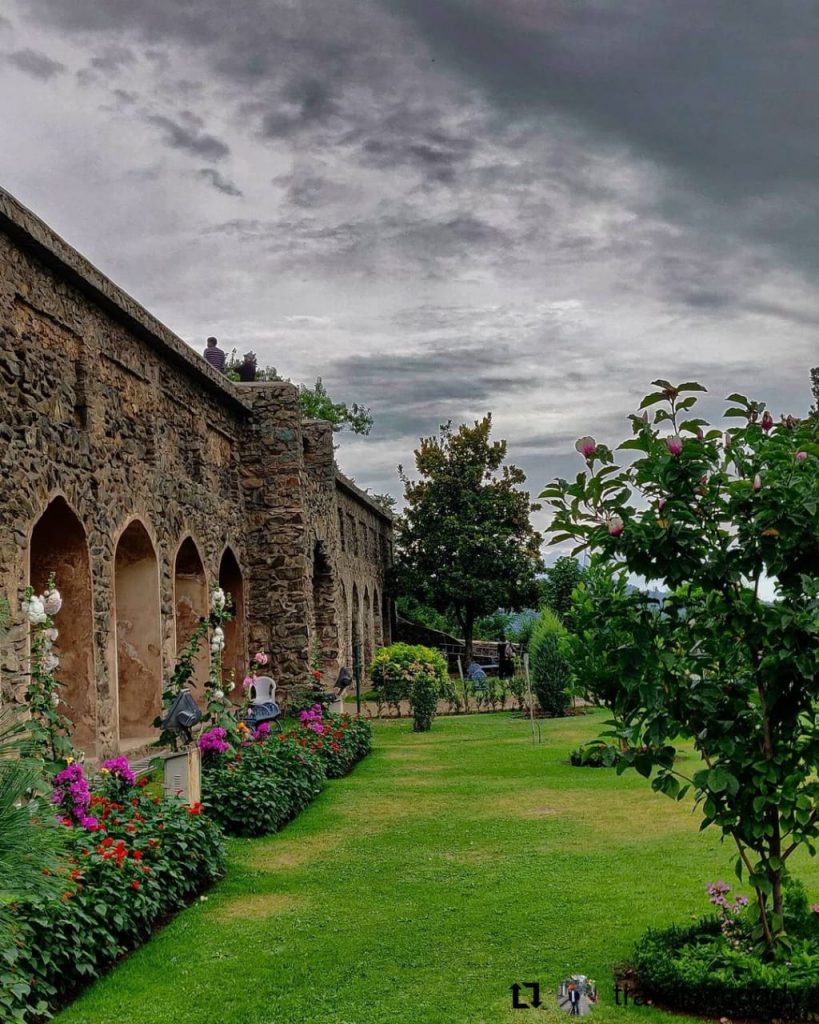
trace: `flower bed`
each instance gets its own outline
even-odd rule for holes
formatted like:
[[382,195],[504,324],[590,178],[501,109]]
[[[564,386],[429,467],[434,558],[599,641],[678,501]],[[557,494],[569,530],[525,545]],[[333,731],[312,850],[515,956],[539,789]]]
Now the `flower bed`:
[[238,742],[223,729],[214,729],[200,736],[199,745],[203,755],[202,790],[206,812],[230,834],[237,836],[258,836],[279,830],[317,796],[327,779],[343,777],[371,748],[371,732],[369,724],[346,715],[327,714],[319,704],[301,712],[298,725],[284,733],[274,735],[266,724],[252,732],[246,731]]
[[629,965],[643,994],[675,1010],[714,1015],[800,1022],[819,1020],[819,905],[809,906],[802,887],[793,882],[787,893],[785,915],[788,950],[776,959],[762,959],[751,938],[751,925],[747,899],[739,897],[731,905],[726,897],[731,888],[724,883],[714,883],[708,890],[719,912],[688,927],[648,931],[636,948]]
[[158,920],[182,907],[224,874],[225,858],[221,832],[214,822],[201,814],[201,806],[188,807],[178,801],[149,795],[144,784],[136,785],[124,758],[109,763],[100,792],[92,795],[80,765],[71,765],[55,779],[55,803],[66,827],[67,855],[59,873],[66,880],[60,900],[36,899],[16,907],[12,947],[0,950],[3,959],[0,1019],[32,1021],[65,1001],[119,957],[145,940]]

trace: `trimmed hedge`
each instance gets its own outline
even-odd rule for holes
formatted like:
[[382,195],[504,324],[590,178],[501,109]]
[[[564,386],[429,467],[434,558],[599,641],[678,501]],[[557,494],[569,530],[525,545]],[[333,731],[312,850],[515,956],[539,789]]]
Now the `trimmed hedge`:
[[346,714],[341,715],[325,712],[323,720],[325,732],[320,735],[303,725],[286,733],[321,759],[327,778],[335,779],[347,775],[358,762],[371,751],[372,731],[370,723],[363,719],[358,719]]
[[618,752],[617,748],[601,740],[594,740],[570,752],[570,762],[573,766],[594,768],[614,766],[617,759]]
[[447,694],[450,686],[446,661],[439,651],[420,645],[395,643],[378,651],[370,668],[373,687],[383,702],[399,710],[401,700],[407,700],[410,704],[414,718],[414,731],[426,731],[430,729],[437,710],[438,700]]
[[158,920],[180,909],[225,873],[225,854],[220,828],[201,813],[201,806],[188,807],[175,800],[149,796],[143,785],[125,786],[119,781],[104,795],[92,796],[90,809],[98,822],[93,831],[75,824],[66,827],[69,852],[59,873],[65,882],[61,898],[17,904],[11,946],[0,949],[0,1019],[23,1022],[36,1020],[64,1003],[121,956],[147,939]]
[[675,927],[647,932],[634,951],[630,964],[637,976],[642,993],[676,1010],[734,1018],[745,1016],[802,1022],[819,1020],[819,915],[813,914],[817,921],[814,940],[802,939],[788,955],[788,960],[768,963],[749,953],[731,948],[723,937],[719,920],[712,916],[686,928]]

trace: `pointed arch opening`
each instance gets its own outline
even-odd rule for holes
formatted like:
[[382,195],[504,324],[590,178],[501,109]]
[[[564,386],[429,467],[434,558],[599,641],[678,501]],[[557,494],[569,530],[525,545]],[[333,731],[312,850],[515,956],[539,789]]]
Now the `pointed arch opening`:
[[225,638],[225,647],[223,653],[223,674],[226,681],[232,678],[236,686],[232,695],[237,701],[241,701],[243,692],[241,686],[242,681],[246,673],[248,653],[246,649],[245,604],[243,575],[237,559],[232,549],[228,547],[223,554],[219,569],[219,586],[230,597],[234,617],[224,626]]
[[[178,549],[174,566],[174,604],[177,658],[188,643],[201,618],[209,614],[209,601],[207,579],[203,563],[197,546],[191,537],[186,537]],[[200,704],[205,700],[205,688],[209,667],[209,654],[207,644],[203,642],[194,660],[193,693]]]
[[339,635],[335,604],[335,582],[333,570],[323,542],[318,540],[313,547],[312,594],[314,635],[322,672],[330,674],[337,668],[339,652]]
[[97,711],[93,648],[93,612],[90,561],[85,528],[63,497],[55,497],[36,523],[31,536],[29,575],[30,583],[37,593],[42,593],[51,574],[55,575],[56,585],[62,596],[63,602],[61,610],[55,617],[55,628],[59,631],[54,651],[61,661],[54,675],[63,685],[61,690],[62,708],[73,725],[73,743],[91,757],[96,753]]
[[351,597],[350,626],[350,664],[351,668],[355,665],[356,657],[355,652],[357,648],[363,664],[363,650],[361,646],[362,640],[361,627],[359,594],[357,586],[354,582],[352,586]]
[[381,609],[382,605],[378,589],[374,587],[372,610],[373,609],[374,646],[376,650],[384,645],[383,626],[383,621],[381,613]]
[[120,740],[133,747],[135,741],[146,741],[153,737],[152,723],[160,708],[162,667],[160,598],[158,561],[152,540],[141,522],[134,519],[123,532],[117,545],[115,557],[115,607],[116,669],[119,731]]
[[372,608],[369,589],[365,586],[363,601],[363,657],[362,674],[365,675],[369,672],[369,667],[372,662],[373,656],[373,627]]

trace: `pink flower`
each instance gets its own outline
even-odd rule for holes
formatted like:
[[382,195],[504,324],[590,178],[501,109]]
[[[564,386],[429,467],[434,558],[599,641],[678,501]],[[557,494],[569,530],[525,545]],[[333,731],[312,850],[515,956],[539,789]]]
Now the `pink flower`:
[[608,531],[610,535],[616,537],[622,534],[624,528],[624,524],[622,518],[616,515],[614,515],[608,518]]
[[814,914],[815,913],[819,914],[819,903],[812,905],[811,910]]
[[594,438],[590,436],[583,436],[576,441],[575,448],[585,459],[589,459],[593,455],[597,448],[597,444]]
[[773,427],[774,423],[773,418],[770,413],[766,410],[763,415],[762,419],[761,424],[763,431],[767,432]]
[[247,675],[243,680],[242,687],[247,690],[253,685],[254,681],[254,677]]
[[674,456],[678,456],[683,451],[683,441],[681,437],[675,434],[666,438],[665,441],[668,451]]
[[657,508],[658,512],[662,512],[665,507],[667,500],[665,497],[660,497],[657,504]]
[[762,487],[762,483],[760,475],[756,474],[753,480],[752,488],[755,493],[760,491]]
[[795,455],[795,459],[799,462],[804,462],[807,458],[807,452],[803,451],[798,451]]
[[260,651],[255,654],[253,658],[253,661],[260,666],[264,666],[268,664],[268,656],[264,653]]

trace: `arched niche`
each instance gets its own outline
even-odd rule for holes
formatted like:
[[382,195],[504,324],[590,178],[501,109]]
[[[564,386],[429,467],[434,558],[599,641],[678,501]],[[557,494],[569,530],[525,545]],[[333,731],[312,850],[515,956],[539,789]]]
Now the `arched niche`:
[[55,676],[63,685],[60,692],[63,703],[61,708],[73,724],[73,743],[92,757],[96,751],[96,688],[93,651],[93,613],[90,562],[86,534],[82,524],[63,497],[56,497],[48,506],[36,523],[31,536],[29,578],[31,585],[38,594],[42,593],[52,572],[63,600],[62,608],[54,619],[59,634],[54,649],[60,660]]
[[120,741],[142,741],[153,737],[153,720],[160,708],[162,666],[159,574],[157,556],[149,534],[141,522],[134,520],[123,532],[117,545],[115,557],[115,601],[116,667],[119,731]]
[[381,619],[382,641],[385,646],[392,642],[392,628],[391,605],[390,599],[386,593],[383,593],[381,601]]
[[316,541],[313,551],[312,597],[314,634],[318,648],[321,668],[323,672],[331,672],[337,666],[339,647],[338,625],[335,604],[335,583],[333,571],[322,541]]
[[225,646],[223,653],[223,677],[228,681],[231,671],[236,687],[232,696],[238,700],[242,699],[241,683],[246,674],[248,663],[248,655],[245,638],[245,601],[243,576],[237,558],[231,549],[227,548],[222,557],[219,569],[219,586],[230,598],[234,617],[224,626]]
[[[191,537],[186,537],[178,549],[174,566],[174,602],[177,658],[188,643],[201,618],[209,614],[209,599],[206,573],[198,548]],[[204,638],[195,657],[192,693],[201,704],[205,696],[204,685],[207,679],[209,667],[209,647]]]
[[347,588],[343,581],[339,581],[339,588],[340,611],[339,616],[339,651],[344,652],[343,663],[348,670],[352,671],[352,665],[349,654],[350,648],[350,642],[349,603],[347,595]]
[[363,674],[367,674],[373,658],[373,625],[372,608],[369,590],[365,586],[363,601]]
[[355,649],[357,645],[358,647],[363,666],[363,655],[360,610],[359,595],[357,585],[353,582],[351,594],[350,625],[350,667],[352,672],[355,661]]
[[372,608],[373,612],[374,645],[376,649],[384,646],[383,621],[381,611],[382,605],[378,589],[374,588]]

